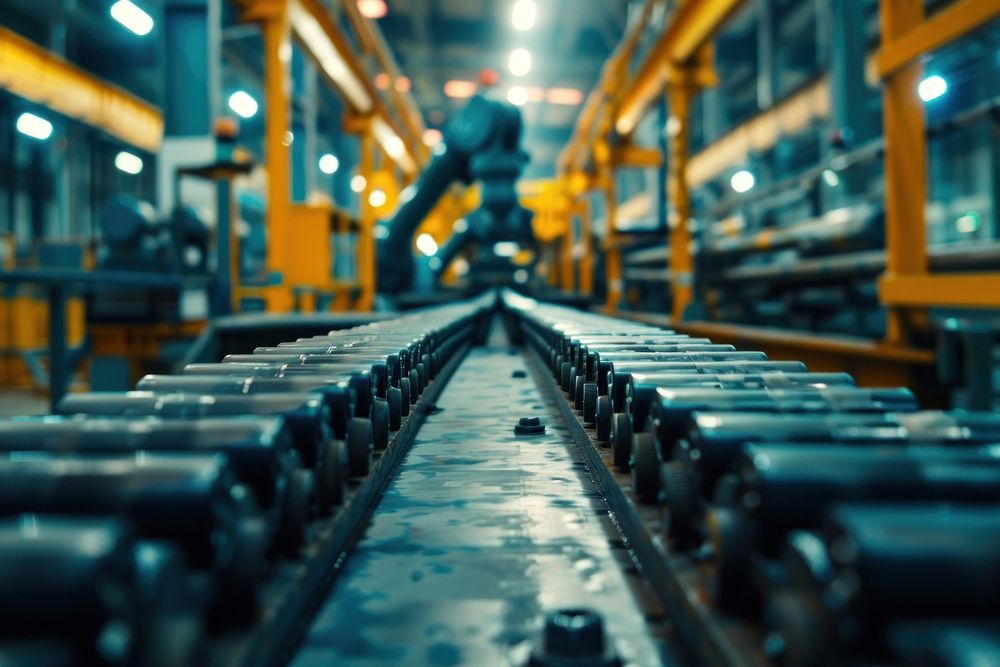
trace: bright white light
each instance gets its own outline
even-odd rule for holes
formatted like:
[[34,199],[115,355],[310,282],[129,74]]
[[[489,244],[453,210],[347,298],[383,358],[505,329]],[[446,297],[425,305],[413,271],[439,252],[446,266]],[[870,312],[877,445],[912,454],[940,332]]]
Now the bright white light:
[[507,99],[510,103],[516,106],[522,106],[527,102],[528,94],[525,88],[521,86],[513,86],[508,90]]
[[21,133],[38,140],[47,140],[52,134],[53,130],[53,126],[51,122],[44,118],[29,112],[25,112],[20,115],[16,122],[16,129]]
[[117,169],[126,173],[134,175],[139,174],[143,168],[143,161],[140,157],[126,151],[120,151],[116,156],[114,163]]
[[970,212],[963,215],[956,220],[956,227],[959,232],[964,233],[972,233],[978,230],[981,226],[981,222],[978,213],[974,212]]
[[130,0],[119,0],[110,7],[110,13],[113,18],[136,35],[143,36],[147,35],[152,29],[154,25],[153,18],[146,12]]
[[524,76],[531,70],[532,62],[532,58],[531,54],[527,49],[521,48],[516,48],[510,53],[508,63],[508,68],[511,74],[515,76]]
[[514,257],[520,250],[520,246],[517,242],[505,241],[494,243],[493,252],[497,257]]
[[523,269],[519,269],[514,272],[513,278],[515,282],[521,284],[527,283],[529,278],[529,274],[527,270]]
[[357,5],[360,13],[364,16],[371,19],[377,19],[385,17],[389,8],[384,0],[358,0]]
[[840,184],[840,180],[838,174],[832,169],[827,168],[822,173],[822,177],[824,181],[828,186],[832,187],[836,187]]
[[282,142],[283,146],[288,147],[293,143],[294,139],[294,134],[290,131],[286,131]]
[[350,182],[350,187],[352,191],[356,193],[360,193],[364,191],[367,186],[367,179],[362,174],[358,174],[353,176]]
[[257,113],[259,106],[256,100],[249,94],[245,91],[239,90],[230,95],[228,101],[228,105],[233,112],[242,117],[248,119],[252,117]]
[[537,8],[534,0],[518,0],[513,4],[512,15],[512,24],[515,29],[521,31],[526,31],[531,29],[535,25],[537,14]]
[[464,218],[458,218],[453,224],[453,232],[458,233],[463,233],[467,231],[469,226],[468,221]]
[[369,205],[376,208],[383,206],[387,202],[387,197],[384,191],[375,188],[369,195],[368,200]]
[[416,192],[415,186],[411,184],[403,188],[399,196],[399,200],[404,203],[409,201],[415,196]]
[[429,233],[421,233],[416,239],[415,243],[418,250],[426,256],[433,256],[438,250],[438,245],[434,238]]
[[947,91],[948,85],[946,80],[942,77],[938,75],[931,75],[922,80],[918,86],[918,95],[925,103],[936,99],[944,95]]
[[336,173],[339,168],[339,159],[334,155],[330,153],[326,153],[319,158],[319,168],[322,173],[329,175]]
[[393,135],[386,139],[384,146],[386,152],[392,159],[397,159],[403,155],[406,151],[405,145],[400,137]]
[[732,188],[738,193],[745,193],[754,187],[755,183],[755,179],[752,173],[746,170],[741,170],[732,175],[730,183]]

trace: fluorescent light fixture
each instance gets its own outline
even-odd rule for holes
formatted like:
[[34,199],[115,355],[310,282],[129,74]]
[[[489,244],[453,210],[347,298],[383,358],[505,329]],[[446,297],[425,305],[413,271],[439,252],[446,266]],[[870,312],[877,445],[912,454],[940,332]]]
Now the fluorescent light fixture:
[[329,175],[336,173],[339,168],[339,159],[331,153],[326,153],[319,158],[319,168],[322,173]]
[[248,119],[253,117],[257,113],[259,106],[256,100],[249,94],[246,91],[240,90],[231,94],[228,100],[228,105],[231,110],[242,118]]
[[371,112],[374,104],[364,84],[349,67],[345,58],[335,47],[327,34],[316,18],[297,1],[289,3],[289,18],[292,30],[299,38],[303,46],[316,60],[325,74],[342,93],[356,110],[363,113]]
[[360,193],[364,191],[367,186],[367,179],[362,174],[358,174],[353,176],[350,182],[350,187],[352,191],[356,193]]
[[121,151],[116,155],[114,163],[117,169],[128,174],[135,175],[141,173],[143,166],[143,160],[138,156],[126,151]]
[[389,157],[407,173],[412,174],[417,171],[417,166],[413,159],[408,152],[404,142],[388,124],[380,118],[375,118],[372,122],[371,128],[375,139]]
[[443,140],[443,136],[440,130],[432,128],[424,130],[422,137],[423,143],[427,146],[435,146]]
[[525,91],[527,95],[527,101],[534,103],[542,102],[545,97],[545,92],[543,88],[536,86],[526,86]]
[[523,106],[528,100],[528,94],[525,88],[521,86],[512,86],[507,93],[507,101],[516,106]]
[[498,257],[513,257],[520,252],[520,246],[517,242],[507,241],[501,241],[494,244],[493,249],[493,253]]
[[741,170],[732,175],[730,182],[732,189],[738,193],[745,193],[754,187],[755,183],[755,178],[751,172],[746,170]]
[[415,245],[420,252],[427,256],[433,256],[438,250],[438,245],[434,238],[429,233],[422,233],[416,238]]
[[574,106],[580,105],[583,101],[583,94],[580,90],[572,88],[557,88],[550,88],[546,94],[546,99],[550,104]]
[[521,48],[517,48],[510,52],[508,63],[508,68],[511,74],[515,76],[524,76],[530,72],[532,64],[532,58],[531,54],[527,49]]
[[932,75],[923,79],[918,86],[918,96],[925,102],[929,102],[942,96],[947,92],[948,86],[947,82],[941,75]]
[[838,173],[832,169],[828,168],[823,170],[822,175],[823,180],[828,186],[833,187],[837,187],[840,183],[840,179]]
[[116,21],[135,34],[140,36],[144,36],[151,32],[154,26],[154,20],[148,13],[130,0],[119,0],[110,7],[110,14]]
[[357,0],[357,6],[360,13],[367,18],[372,19],[379,19],[385,17],[388,11],[388,7],[385,0]]
[[512,10],[512,23],[515,30],[524,31],[530,30],[534,26],[537,16],[537,7],[534,0],[517,0],[514,4]]
[[49,139],[53,132],[53,126],[51,122],[44,118],[35,114],[28,112],[20,114],[16,122],[16,129],[21,133],[37,140],[43,141]]
[[378,208],[386,204],[387,198],[386,193],[379,189],[373,189],[369,195],[368,200],[369,205],[373,207]]
[[477,86],[474,82],[465,80],[449,80],[444,84],[443,89],[445,95],[449,97],[461,99],[473,96],[477,90]]

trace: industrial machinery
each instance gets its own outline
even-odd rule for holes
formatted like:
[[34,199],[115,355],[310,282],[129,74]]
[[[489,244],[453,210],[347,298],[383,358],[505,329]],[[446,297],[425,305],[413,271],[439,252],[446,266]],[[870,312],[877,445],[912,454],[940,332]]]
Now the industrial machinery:
[[[497,254],[494,249],[498,243],[532,248],[534,244],[530,212],[520,204],[515,185],[527,161],[527,155],[520,149],[521,115],[516,107],[478,94],[448,125],[437,153],[412,187],[412,196],[405,200],[387,226],[377,245],[378,284],[380,292],[391,294],[399,293],[413,284],[415,273],[429,271],[437,278],[459,254],[470,246],[477,246],[480,254],[472,267],[484,277],[506,274],[508,283],[513,270],[509,258],[513,253]],[[476,181],[481,184],[481,207],[466,217],[464,228],[456,230],[450,239],[418,269],[411,247],[413,236],[428,213],[453,182],[471,183]]]
[[[448,645],[451,664],[492,661],[489,651],[520,664],[924,665],[927,654],[944,666],[1000,658],[995,640],[1000,483],[994,443],[1000,440],[1000,414],[921,410],[909,390],[858,388],[849,374],[810,373],[803,365],[654,327],[540,302],[509,290],[339,331],[228,355],[218,363],[190,363],[179,375],[148,375],[133,392],[70,395],[54,416],[0,421],[0,527],[0,557],[6,564],[0,596],[15,607],[30,599],[31,609],[8,619],[0,653],[16,665],[61,659],[63,664],[303,664],[318,660],[411,664],[442,648],[438,634],[474,628]],[[471,589],[485,604],[478,614],[454,615]],[[31,576],[36,559],[75,576]],[[623,568],[614,544],[626,544],[638,567]],[[358,636],[380,642],[359,650]],[[108,639],[128,627],[127,641]]]

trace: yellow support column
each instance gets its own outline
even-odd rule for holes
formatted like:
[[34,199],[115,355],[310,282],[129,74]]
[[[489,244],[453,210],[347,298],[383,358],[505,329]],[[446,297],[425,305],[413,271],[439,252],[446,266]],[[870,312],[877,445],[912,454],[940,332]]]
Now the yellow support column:
[[578,203],[581,222],[581,236],[582,252],[579,263],[580,268],[579,289],[582,294],[589,295],[593,293],[593,258],[592,235],[592,215],[590,203],[586,200],[582,200]]
[[[916,92],[922,75],[922,65],[916,61],[889,74],[883,82],[883,123],[885,138],[886,278],[925,275],[928,269],[925,213],[927,156],[924,111]],[[884,42],[889,43],[900,38],[923,21],[923,0],[880,0],[880,16]],[[888,314],[887,341],[895,343],[906,343],[910,335],[912,312],[900,307],[891,307]]]
[[289,125],[290,78],[289,67],[291,48],[287,3],[283,0],[257,3],[261,11],[257,14],[263,33],[264,51],[266,123],[265,144],[266,167],[268,176],[268,193],[266,218],[267,238],[266,266],[269,273],[276,273],[282,275],[282,284],[265,289],[266,306],[268,311],[286,312],[293,308],[293,298],[284,274],[288,260],[287,239],[287,223],[290,194],[289,176],[290,172],[289,147],[286,137]]
[[672,297],[672,317],[676,320],[682,319],[684,311],[692,298],[693,265],[690,247],[690,192],[687,180],[689,121],[690,104],[696,89],[688,81],[670,86],[668,96],[671,125],[675,131],[669,138],[670,150],[668,181],[668,194],[670,205],[668,216],[670,264],[670,282]]
[[374,299],[376,288],[376,277],[374,231],[376,220],[375,208],[369,203],[371,183],[375,169],[375,140],[369,126],[360,135],[360,155],[359,174],[365,178],[366,186],[361,193],[359,228],[357,243],[357,276],[361,292],[355,307],[360,310],[372,310],[374,306]]

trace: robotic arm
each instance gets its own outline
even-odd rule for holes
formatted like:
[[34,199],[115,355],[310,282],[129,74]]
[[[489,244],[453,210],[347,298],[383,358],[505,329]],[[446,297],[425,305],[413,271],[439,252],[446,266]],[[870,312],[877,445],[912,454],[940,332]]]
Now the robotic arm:
[[482,182],[482,206],[470,215],[468,229],[452,236],[435,257],[436,274],[443,272],[451,260],[469,243],[508,240],[532,242],[531,213],[519,205],[515,185],[528,158],[520,149],[521,115],[515,107],[477,95],[446,128],[443,143],[444,150],[435,156],[414,185],[414,195],[401,206],[388,224],[388,235],[379,241],[377,246],[378,286],[382,293],[398,293],[412,285],[415,268],[411,245],[416,230],[450,185],[456,181],[468,183],[478,179]]

